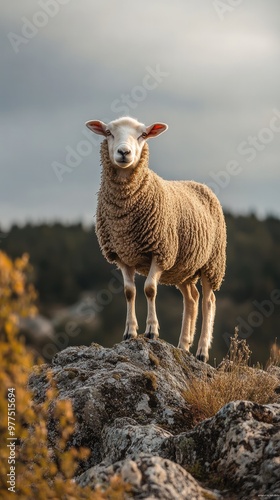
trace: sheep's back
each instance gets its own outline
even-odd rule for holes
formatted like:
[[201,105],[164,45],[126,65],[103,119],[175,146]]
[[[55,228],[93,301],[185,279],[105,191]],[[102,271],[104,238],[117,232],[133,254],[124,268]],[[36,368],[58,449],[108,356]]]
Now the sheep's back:
[[190,181],[166,181],[166,188],[172,192],[170,198],[174,200],[173,216],[177,221],[178,225],[177,228],[179,240],[177,257],[172,269],[164,272],[161,278],[161,282],[165,284],[179,284],[185,281],[195,281],[200,275],[202,270],[205,273],[214,289],[218,289],[223,279],[225,270],[226,231],[224,217],[221,206],[216,196],[206,185]]

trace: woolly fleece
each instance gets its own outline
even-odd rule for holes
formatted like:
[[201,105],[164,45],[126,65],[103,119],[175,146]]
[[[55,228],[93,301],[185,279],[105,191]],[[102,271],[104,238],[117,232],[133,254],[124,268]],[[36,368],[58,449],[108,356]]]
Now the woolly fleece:
[[119,176],[116,167],[111,164],[107,143],[105,139],[101,145],[101,160],[102,170],[101,185],[98,195],[96,230],[99,243],[103,254],[110,263],[117,263],[118,258],[127,265],[135,267],[138,273],[147,276],[150,268],[152,255],[156,257],[157,263],[164,270],[159,283],[170,285],[177,285],[189,281],[196,282],[203,270],[214,290],[219,289],[225,273],[226,227],[221,206],[216,196],[206,185],[191,181],[166,181],[148,168],[149,158],[149,148],[145,142],[140,160],[129,176],[125,178]]

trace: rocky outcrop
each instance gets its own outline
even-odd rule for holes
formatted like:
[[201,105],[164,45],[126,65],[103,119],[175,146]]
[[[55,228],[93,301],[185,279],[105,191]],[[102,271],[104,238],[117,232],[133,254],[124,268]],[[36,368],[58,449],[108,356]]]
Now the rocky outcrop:
[[191,431],[173,437],[171,441],[175,448],[175,461],[188,469],[199,470],[200,474],[206,481],[215,478],[222,485],[229,485],[233,491],[239,492],[239,498],[257,498],[269,494],[280,498],[280,404],[266,405],[260,405],[247,401],[235,401],[226,405],[213,417],[202,422]]
[[[141,337],[136,340],[123,342],[108,350],[95,344],[88,347],[69,347],[54,357],[51,369],[58,388],[58,398],[71,399],[77,421],[75,434],[70,445],[90,447],[91,455],[76,481],[83,486],[89,485],[93,488],[99,484],[105,484],[113,474],[118,473],[130,484],[133,499],[185,499],[254,498],[267,494],[280,495],[280,449],[279,440],[280,406],[276,404],[264,406],[245,401],[235,401],[225,406],[213,417],[195,426],[192,412],[184,397],[191,377],[212,377],[215,372],[213,368],[198,361],[191,355],[160,341],[148,341]],[[49,382],[45,372],[51,368],[46,364],[41,371],[33,374],[29,382],[36,401],[42,401]],[[50,421],[50,441],[55,445],[57,431],[55,424]]]
[[218,491],[211,490],[203,488],[184,468],[170,460],[148,454],[142,453],[133,459],[127,459],[113,464],[109,466],[103,463],[88,470],[78,478],[78,483],[82,486],[90,485],[94,488],[99,484],[106,484],[114,474],[120,474],[123,480],[131,485],[131,493],[133,498],[141,499],[180,500],[190,499],[191,500],[203,500],[207,499],[216,500],[223,498]]

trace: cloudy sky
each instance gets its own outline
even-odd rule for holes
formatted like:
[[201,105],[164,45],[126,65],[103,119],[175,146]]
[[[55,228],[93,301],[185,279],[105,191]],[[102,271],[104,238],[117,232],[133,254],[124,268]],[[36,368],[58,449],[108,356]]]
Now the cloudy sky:
[[105,0],[26,0],[21,2],[2,2],[0,23],[1,35],[1,102],[0,126],[1,134],[0,227],[6,227],[13,222],[53,220],[93,222],[100,176],[99,153],[100,139],[88,132],[83,123],[90,119],[112,120],[126,113],[147,124],[157,121],[167,122],[170,130],[150,142],[151,157],[150,166],[163,177],[171,179],[191,179],[206,183],[214,189],[225,208],[237,213],[255,212],[261,217],[271,213],[280,216],[279,193],[280,124],[280,0],[137,0]]

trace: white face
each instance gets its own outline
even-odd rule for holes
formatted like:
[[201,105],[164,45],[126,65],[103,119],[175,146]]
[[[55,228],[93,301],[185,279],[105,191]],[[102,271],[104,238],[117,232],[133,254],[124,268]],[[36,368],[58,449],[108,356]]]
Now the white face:
[[121,168],[126,168],[136,166],[141,156],[142,149],[147,135],[145,126],[138,123],[133,124],[127,120],[122,120],[122,122],[115,123],[113,122],[109,123],[106,128],[106,136],[108,144],[109,155],[112,163]]
[[134,167],[138,164],[145,141],[162,133],[168,128],[166,124],[158,123],[153,124],[147,127],[136,120],[129,117],[122,117],[107,124],[96,120],[87,122],[86,124],[90,130],[97,134],[105,136],[107,140],[110,159],[113,165],[122,169],[126,169],[130,167]]

